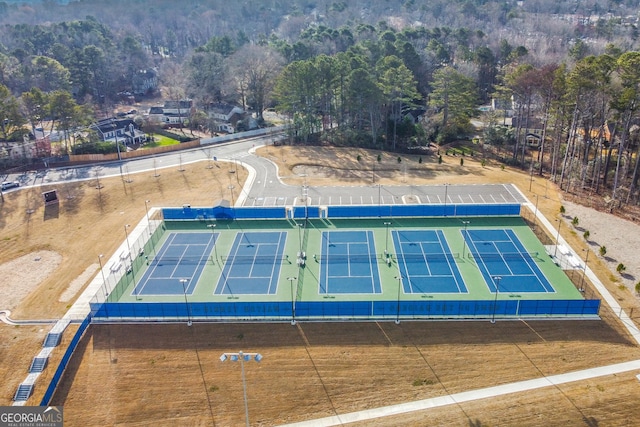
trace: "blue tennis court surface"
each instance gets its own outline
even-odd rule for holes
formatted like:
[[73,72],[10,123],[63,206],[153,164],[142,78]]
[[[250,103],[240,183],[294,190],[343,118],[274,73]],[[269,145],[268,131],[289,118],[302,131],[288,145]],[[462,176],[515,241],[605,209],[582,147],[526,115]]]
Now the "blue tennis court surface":
[[278,280],[287,234],[286,232],[242,232],[237,234],[228,257],[224,258],[224,267],[213,294],[262,294],[276,294]]
[[347,294],[381,293],[380,278],[372,231],[322,231],[322,251],[319,259],[314,256],[320,265],[319,293],[324,294],[334,293]]
[[218,235],[210,233],[181,233],[171,232],[155,257],[150,262],[149,267],[133,291],[133,295],[171,295],[192,294],[194,289],[207,261],[211,259],[210,255]]
[[527,292],[531,293],[544,292],[555,292],[555,290],[536,264],[536,260],[541,261],[537,254],[528,253],[513,231],[508,229],[500,230],[475,230],[461,231],[474,258],[491,292],[495,292],[498,284],[497,292]]
[[393,231],[392,235],[403,286],[404,293],[410,294],[415,293],[464,293],[468,292],[460,273],[456,264],[457,254],[451,253],[450,249],[441,230],[412,230],[410,231]]

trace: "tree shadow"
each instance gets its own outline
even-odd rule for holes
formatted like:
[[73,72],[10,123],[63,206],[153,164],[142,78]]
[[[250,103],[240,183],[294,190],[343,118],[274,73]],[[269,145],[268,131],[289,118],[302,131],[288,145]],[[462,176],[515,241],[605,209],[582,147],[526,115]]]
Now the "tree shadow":
[[631,274],[627,273],[621,273],[621,275],[624,279],[631,280],[631,281],[635,280],[635,276]]

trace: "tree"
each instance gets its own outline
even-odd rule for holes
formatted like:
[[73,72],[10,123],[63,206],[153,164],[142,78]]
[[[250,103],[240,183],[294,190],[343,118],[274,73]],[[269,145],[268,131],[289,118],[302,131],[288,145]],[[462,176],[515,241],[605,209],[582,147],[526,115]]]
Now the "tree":
[[404,65],[398,57],[394,56],[387,56],[376,65],[377,71],[380,76],[378,84],[385,99],[389,118],[393,121],[393,149],[396,149],[397,124],[401,117],[401,113],[404,105],[411,105],[421,97],[416,88],[417,84],[412,72]]
[[452,67],[445,67],[434,72],[434,80],[432,84],[433,89],[429,98],[429,105],[439,110],[442,116],[441,125],[441,133],[445,133],[451,127],[456,133],[458,129],[466,129],[475,113],[478,99],[476,86],[472,80],[456,70]]
[[270,100],[274,86],[276,77],[282,69],[284,62],[282,56],[270,48],[253,45],[245,45],[228,58],[229,74],[234,82],[244,108],[248,106],[254,110],[259,121],[263,120],[262,114]]
[[607,251],[606,246],[602,245],[601,247],[600,245],[599,252],[600,256],[604,257],[606,255]]
[[12,95],[7,87],[0,83],[0,123],[2,131],[3,140],[8,140],[13,131],[14,130],[19,128],[26,122],[20,111],[20,106],[18,100]]
[[197,100],[203,104],[222,101],[223,95],[223,87],[225,86],[226,70],[224,60],[222,55],[216,52],[196,52],[185,61],[186,77],[180,68],[179,64],[174,64],[169,67],[165,67],[162,74],[164,83],[168,90],[173,93],[168,98],[178,101],[185,98],[185,95]]
[[[616,200],[620,177],[620,170],[623,153],[627,146],[632,119],[637,118],[637,108],[640,103],[640,52],[626,52],[616,60],[617,72],[620,79],[621,88],[613,99],[614,108],[620,112],[622,117],[622,133],[619,145],[612,194],[612,199]],[[636,164],[634,179],[637,183],[638,167]]]

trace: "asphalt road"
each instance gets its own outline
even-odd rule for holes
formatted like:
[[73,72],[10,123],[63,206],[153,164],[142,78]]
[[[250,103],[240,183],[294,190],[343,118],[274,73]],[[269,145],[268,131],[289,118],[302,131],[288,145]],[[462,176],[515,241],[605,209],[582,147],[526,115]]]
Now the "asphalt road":
[[[103,163],[98,165],[63,168],[55,168],[18,175],[4,176],[3,180],[18,180],[21,184],[21,188],[46,184],[119,176],[126,180],[128,176],[144,171],[155,171],[159,173],[166,168],[188,168],[191,163],[208,161],[230,169],[234,167],[229,161],[252,168],[254,174],[249,188],[234,185],[235,199],[240,200],[244,206],[280,206],[304,204],[305,195],[310,206],[333,205],[361,205],[417,203],[431,204],[523,203],[527,201],[512,184],[480,185],[443,185],[423,186],[407,184],[390,186],[375,184],[360,186],[323,187],[284,185],[279,179],[276,165],[268,160],[253,154],[252,149],[258,146],[271,143],[274,137],[268,136],[220,144],[205,145],[200,148],[130,160]],[[20,191],[16,189],[8,191]]]

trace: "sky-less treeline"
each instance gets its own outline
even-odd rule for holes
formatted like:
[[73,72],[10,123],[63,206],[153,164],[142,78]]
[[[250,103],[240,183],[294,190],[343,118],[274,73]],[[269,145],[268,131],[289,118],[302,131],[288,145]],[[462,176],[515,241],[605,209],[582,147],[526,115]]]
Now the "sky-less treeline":
[[[331,129],[331,141],[391,149],[428,141],[446,142],[469,132],[469,119],[477,113],[477,106],[496,98],[506,101],[513,97],[519,119],[514,129],[502,128],[498,117],[485,135],[488,142],[511,144],[513,161],[524,162],[525,135],[535,128],[544,135],[536,170],[545,168],[564,185],[590,185],[597,189],[612,187],[613,197],[636,198],[638,178],[636,106],[638,85],[634,71],[638,46],[638,1],[502,1],[478,0],[416,1],[180,1],[82,1],[63,6],[49,3],[20,6],[0,2],[0,114],[10,120],[2,129],[5,139],[23,125],[34,125],[45,116],[65,130],[91,121],[118,99],[118,93],[128,91],[138,70],[157,68],[165,99],[193,98],[198,105],[222,101],[237,103],[252,109],[258,118],[269,106],[292,115],[298,138],[305,139],[321,130]],[[407,118],[410,111],[426,111],[425,120],[416,127]],[[207,117],[195,116],[191,124],[206,127]]]

